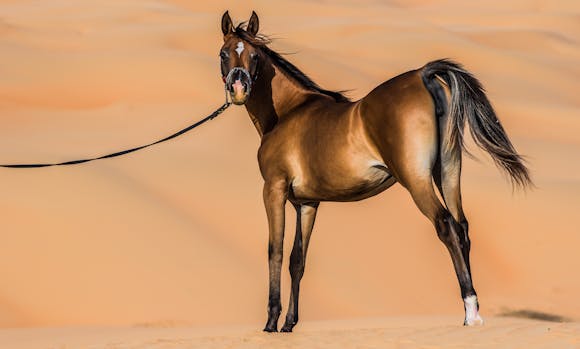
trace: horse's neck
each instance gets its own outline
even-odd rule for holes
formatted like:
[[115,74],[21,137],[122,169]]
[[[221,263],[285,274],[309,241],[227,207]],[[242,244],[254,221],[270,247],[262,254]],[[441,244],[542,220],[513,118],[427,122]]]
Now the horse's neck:
[[287,114],[305,101],[312,93],[306,90],[293,80],[280,71],[280,69],[272,64],[268,64],[262,69],[256,82],[250,98],[246,104],[246,108],[257,130],[261,137],[273,130],[280,119],[284,118]]

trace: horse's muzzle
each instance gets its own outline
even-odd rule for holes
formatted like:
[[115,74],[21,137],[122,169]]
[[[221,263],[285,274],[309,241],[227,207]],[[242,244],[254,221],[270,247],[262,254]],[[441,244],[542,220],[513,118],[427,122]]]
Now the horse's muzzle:
[[246,102],[249,97],[251,90],[252,84],[252,80],[248,71],[243,68],[235,67],[228,74],[225,80],[226,88],[231,97],[232,103],[238,105],[242,105]]

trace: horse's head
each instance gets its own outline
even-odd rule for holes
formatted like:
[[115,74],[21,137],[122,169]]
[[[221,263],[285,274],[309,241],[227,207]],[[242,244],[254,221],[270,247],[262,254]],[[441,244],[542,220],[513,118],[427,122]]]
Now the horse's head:
[[233,103],[237,105],[241,105],[245,104],[249,97],[254,83],[257,77],[258,67],[262,58],[260,50],[253,45],[251,41],[260,40],[256,38],[259,27],[259,19],[254,11],[247,25],[244,30],[241,26],[235,28],[227,10],[222,17],[221,26],[224,37],[224,43],[220,50],[221,70],[222,78]]

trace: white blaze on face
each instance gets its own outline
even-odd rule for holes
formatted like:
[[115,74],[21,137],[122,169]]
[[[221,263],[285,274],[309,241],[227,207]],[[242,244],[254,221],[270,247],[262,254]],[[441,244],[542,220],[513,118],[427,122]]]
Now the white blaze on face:
[[244,50],[244,46],[243,41],[242,43],[241,41],[237,43],[237,46],[235,50],[238,54],[238,56],[242,57],[241,56],[241,55]]

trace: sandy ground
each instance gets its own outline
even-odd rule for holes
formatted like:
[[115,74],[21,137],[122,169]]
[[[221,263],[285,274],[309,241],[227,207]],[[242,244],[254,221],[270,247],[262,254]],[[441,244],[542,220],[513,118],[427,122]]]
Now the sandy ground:
[[[0,163],[61,161],[102,154],[156,140],[210,113],[224,101],[217,56],[221,44],[220,17],[227,8],[236,21],[247,20],[253,8],[260,14],[263,31],[277,39],[272,48],[291,54],[289,59],[325,88],[347,90],[355,100],[386,79],[437,58],[450,57],[464,63],[483,83],[515,145],[528,159],[537,188],[529,193],[514,192],[486,157],[478,152],[481,161],[465,160],[463,175],[463,201],[470,223],[473,274],[483,316],[490,320],[482,330],[461,328],[463,308],[450,258],[427,220],[418,212],[407,192],[399,186],[369,200],[348,204],[322,204],[315,228],[301,294],[301,319],[306,322],[293,336],[277,337],[258,334],[265,320],[267,289],[267,227],[261,199],[261,181],[255,157],[259,139],[243,108],[230,108],[222,117],[174,141],[122,158],[73,167],[30,170],[0,169],[0,327],[0,347],[70,348],[93,345],[97,348],[183,347],[324,346],[339,340],[355,347],[426,347],[501,344],[507,347],[578,347],[580,244],[580,103],[578,80],[580,76],[580,4],[576,1],[489,1],[479,4],[456,1],[263,1],[241,2],[169,0],[0,1]],[[573,322],[560,324],[505,319],[492,316],[523,310],[552,314]],[[371,329],[347,319],[383,318]],[[293,216],[288,217],[287,249],[293,238]],[[283,304],[286,309],[288,277],[283,278]],[[213,337],[198,328],[224,328]],[[249,326],[243,333],[222,326]]]
[[196,328],[184,327],[146,327],[116,328],[106,327],[52,328],[0,331],[0,340],[6,347],[28,349],[44,348],[139,349],[143,348],[160,349],[185,349],[189,348],[218,349],[234,348],[238,349],[263,348],[378,348],[385,349],[430,348],[534,348],[559,349],[576,348],[580,347],[580,323],[553,323],[537,321],[500,318],[490,318],[485,326],[473,328],[464,328],[458,327],[454,318],[448,317],[416,317],[397,317],[341,321],[308,322],[300,326],[300,331],[290,334],[268,334],[247,326],[236,326]]

